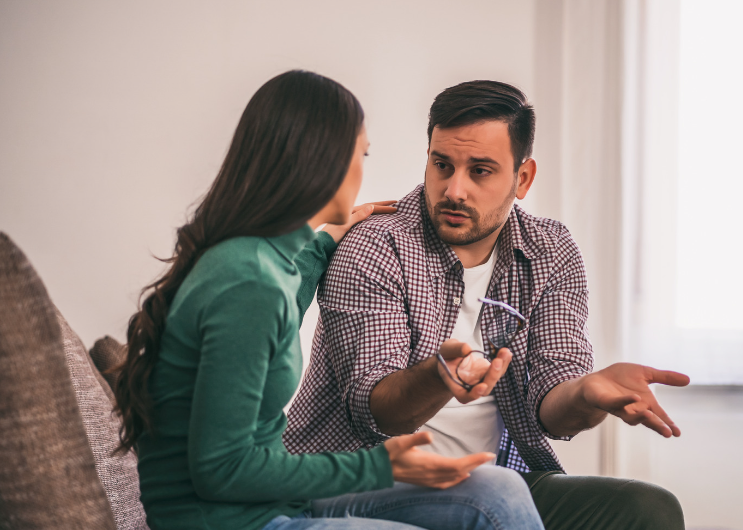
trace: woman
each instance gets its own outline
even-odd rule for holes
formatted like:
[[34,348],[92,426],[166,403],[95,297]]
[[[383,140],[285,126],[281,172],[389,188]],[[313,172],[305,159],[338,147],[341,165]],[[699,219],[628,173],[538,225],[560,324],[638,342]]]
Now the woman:
[[[138,451],[142,497],[151,530],[171,529],[346,528],[412,528],[401,522],[431,513],[430,502],[409,510],[385,511],[370,492],[363,499],[373,508],[368,518],[345,518],[318,501],[351,492],[367,492],[393,486],[393,480],[443,489],[463,481],[472,469],[494,458],[490,453],[449,460],[414,448],[430,441],[426,433],[395,438],[371,450],[337,454],[289,455],[280,439],[287,422],[283,410],[299,384],[302,362],[297,329],[338,242],[352,225],[371,214],[372,205],[351,211],[361,183],[363,159],[368,146],[361,107],[353,95],[334,81],[309,72],[291,71],[272,79],[259,89],[246,107],[221,170],[190,222],[180,229],[168,272],[147,288],[149,292],[128,326],[128,355],[116,389],[117,409],[122,418],[121,449]],[[501,520],[488,515],[468,520],[484,528],[494,528]],[[539,521],[530,499],[515,511]],[[460,521],[466,519],[455,504],[438,502]],[[421,497],[426,490],[414,487],[405,498]],[[517,484],[510,495],[529,497]],[[327,222],[325,232],[316,236],[313,229]],[[388,203],[380,203],[379,210],[389,211]],[[509,492],[509,484],[497,486]]]

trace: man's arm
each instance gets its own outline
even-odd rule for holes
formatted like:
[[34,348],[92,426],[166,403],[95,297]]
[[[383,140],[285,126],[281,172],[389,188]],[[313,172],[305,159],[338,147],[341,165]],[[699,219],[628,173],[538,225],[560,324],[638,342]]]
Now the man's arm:
[[[390,243],[361,225],[347,235],[336,252],[318,296],[327,356],[332,364],[348,419],[354,434],[367,445],[374,445],[393,435],[413,432],[430,418],[453,396],[466,402],[488,393],[507,367],[506,357],[487,366],[488,379],[468,392],[443,377],[434,357],[410,366],[411,336],[404,284],[400,264]],[[453,372],[462,355],[470,352],[469,347],[461,343],[447,341],[441,349]],[[511,356],[505,349],[504,356]]]
[[649,388],[649,384],[658,383],[679,386],[687,385],[690,379],[686,375],[628,363],[619,363],[590,374],[593,366],[592,351],[586,328],[588,313],[588,293],[585,271],[579,249],[566,231],[562,236],[563,252],[566,258],[549,282],[542,299],[532,315],[528,354],[531,366],[528,398],[543,428],[552,437],[569,437],[600,424],[608,414],[616,415],[630,425],[643,424],[666,437],[679,435],[680,431],[660,406]]
[[[490,393],[494,385],[506,371],[511,357],[511,352],[504,348],[492,363],[482,365],[484,380],[469,391],[454,383],[444,371],[436,357],[431,357],[409,368],[391,374],[379,381],[372,391],[370,403],[371,412],[379,428],[387,435],[399,435],[413,432],[427,422],[453,397],[464,403],[480,398]],[[471,347],[464,343],[450,339],[443,343],[439,351],[450,366],[450,371],[454,373],[461,358],[471,352]]]
[[613,414],[630,425],[642,424],[665,437],[680,436],[680,430],[659,404],[649,387],[650,384],[659,383],[674,386],[686,386],[689,382],[688,376],[673,371],[663,371],[640,365],[628,363],[617,363],[597,372],[559,384],[548,393],[542,402],[539,412],[539,418],[543,426],[554,436],[571,436],[596,426],[604,420],[607,414]]

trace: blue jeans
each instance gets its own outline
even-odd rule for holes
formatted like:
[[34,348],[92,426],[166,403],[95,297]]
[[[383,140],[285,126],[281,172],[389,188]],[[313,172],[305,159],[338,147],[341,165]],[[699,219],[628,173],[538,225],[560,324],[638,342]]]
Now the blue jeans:
[[373,529],[394,530],[469,530],[492,529],[545,530],[526,483],[518,473],[507,468],[485,465],[474,470],[469,478],[456,486],[443,490],[425,488],[397,482],[392,488],[313,501],[311,510],[294,518],[283,516],[274,519],[262,530],[330,529],[369,530]]

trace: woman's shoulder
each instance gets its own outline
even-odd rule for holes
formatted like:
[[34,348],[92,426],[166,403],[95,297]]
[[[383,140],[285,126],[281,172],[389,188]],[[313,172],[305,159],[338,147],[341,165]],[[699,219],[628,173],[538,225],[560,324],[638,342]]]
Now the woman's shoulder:
[[204,303],[206,298],[213,298],[228,290],[244,287],[249,287],[253,292],[262,291],[276,292],[282,290],[284,272],[281,267],[276,265],[276,260],[272,247],[262,237],[236,237],[221,242],[208,249],[199,259],[181,287],[181,295],[196,294]]

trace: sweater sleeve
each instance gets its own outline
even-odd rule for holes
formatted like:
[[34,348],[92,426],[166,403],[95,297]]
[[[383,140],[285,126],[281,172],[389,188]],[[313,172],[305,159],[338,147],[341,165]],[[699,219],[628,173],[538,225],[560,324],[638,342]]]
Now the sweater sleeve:
[[[202,345],[189,425],[188,448],[189,471],[197,494],[205,500],[235,502],[259,502],[305,500],[389,487],[393,484],[388,454],[383,447],[352,453],[324,453],[308,455],[292,455],[284,450],[278,433],[278,443],[258,439],[267,428],[265,418],[261,418],[259,433],[259,412],[263,401],[269,399],[284,399],[282,389],[272,389],[265,385],[271,359],[286,353],[278,350],[280,336],[286,321],[286,299],[279,289],[271,287],[260,281],[246,281],[217,295],[204,311],[201,320]],[[281,423],[283,414],[272,420]]]
[[300,327],[306,311],[312,302],[318,285],[328,267],[332,255],[337,247],[337,245],[331,236],[326,232],[320,231],[315,239],[308,243],[295,259],[295,263],[300,271],[302,281],[297,294],[297,301],[300,317]]

